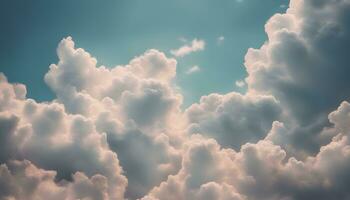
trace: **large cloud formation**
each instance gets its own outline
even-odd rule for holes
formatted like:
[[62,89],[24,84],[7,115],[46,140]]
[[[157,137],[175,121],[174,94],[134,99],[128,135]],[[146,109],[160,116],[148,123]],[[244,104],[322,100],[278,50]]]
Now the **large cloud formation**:
[[[168,180],[151,191],[145,199],[233,199],[241,200],[246,199],[272,200],[291,199],[299,200],[314,199],[349,199],[350,195],[347,188],[350,182],[350,176],[348,172],[350,165],[350,142],[349,133],[345,134],[345,130],[349,128],[350,117],[350,103],[344,102],[337,110],[331,113],[329,118],[340,132],[330,143],[322,147],[316,156],[310,156],[302,162],[293,157],[287,157],[287,153],[279,146],[274,144],[268,137],[255,144],[249,143],[242,146],[239,152],[229,149],[221,149],[215,140],[211,139],[205,139],[197,135],[192,137],[186,144],[183,154],[182,167],[176,175],[169,176]],[[348,122],[343,127],[345,119]],[[343,120],[338,121],[339,117]]]
[[350,0],[291,0],[287,13],[274,15],[265,26],[268,39],[260,49],[249,49],[245,59],[245,64],[248,74],[246,79],[248,90],[245,94],[233,92],[226,94],[209,94],[183,111],[180,107],[183,98],[174,80],[176,73],[176,60],[157,50],[149,50],[122,66],[110,67],[96,66],[97,60],[82,48],[76,48],[72,37],[64,38],[57,47],[58,63],[51,65],[44,80],[58,97],[50,102],[37,102],[26,97],[26,86],[19,84],[9,83],[4,74],[0,74],[0,199],[32,200],[51,199],[119,200],[124,199],[163,200],[283,200],[332,199],[343,200],[350,199],[348,187],[350,183],[350,115],[347,49],[350,43]]
[[284,108],[289,125],[293,133],[289,140],[295,147],[311,152],[316,152],[320,145],[324,145],[327,141],[318,134],[327,123],[327,114],[333,110],[344,100],[349,100],[350,90],[348,86],[350,84],[348,76],[350,69],[348,65],[348,47],[350,43],[350,24],[349,20],[350,2],[346,0],[292,0],[286,14],[275,14],[264,26],[269,39],[260,49],[249,49],[245,59],[245,65],[249,76],[245,79],[248,83],[249,93],[272,95],[280,101]]

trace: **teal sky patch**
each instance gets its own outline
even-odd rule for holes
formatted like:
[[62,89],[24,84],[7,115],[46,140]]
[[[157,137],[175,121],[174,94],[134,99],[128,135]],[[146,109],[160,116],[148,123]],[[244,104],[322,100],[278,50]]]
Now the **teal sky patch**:
[[[56,49],[58,43],[63,37],[72,36],[77,46],[85,49],[98,59],[98,64],[110,67],[127,64],[133,58],[152,48],[165,52],[170,57],[174,56],[169,52],[189,43],[196,38],[205,42],[205,48],[200,51],[193,52],[183,57],[177,57],[178,64],[176,81],[184,95],[184,106],[186,107],[192,103],[198,101],[201,96],[214,92],[225,93],[233,90],[238,91],[245,90],[235,85],[235,81],[243,79],[246,75],[243,65],[244,55],[249,47],[259,47],[266,39],[263,26],[268,18],[277,12],[284,12],[288,0],[244,0],[240,1],[232,0],[121,0],[66,0],[58,1],[36,0],[5,0],[0,3],[0,20],[1,24],[0,41],[0,71],[5,73],[10,82],[20,82],[26,84],[29,97],[41,101],[53,99],[53,94],[45,84],[43,78],[50,64],[57,62]],[[192,67],[199,68],[192,73],[187,73]]]

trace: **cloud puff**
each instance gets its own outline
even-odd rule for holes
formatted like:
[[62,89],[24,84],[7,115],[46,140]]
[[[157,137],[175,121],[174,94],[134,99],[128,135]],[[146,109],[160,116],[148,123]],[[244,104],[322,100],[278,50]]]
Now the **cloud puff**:
[[106,185],[106,196],[110,198],[119,198],[123,197],[127,182],[126,178],[122,175],[123,171],[119,164],[117,156],[113,151],[109,150],[105,134],[100,134],[95,131],[92,121],[81,116],[70,115],[66,113],[62,105],[55,103],[37,103],[33,100],[29,99],[24,99],[25,93],[22,86],[20,92],[18,92],[18,86],[9,84],[6,80],[2,78],[0,85],[0,91],[7,91],[7,97],[0,100],[2,105],[7,105],[0,109],[0,129],[3,145],[2,147],[1,162],[5,163],[13,159],[26,159],[44,168],[57,171],[57,178],[71,180],[71,174],[78,173],[83,173],[90,177],[94,176],[98,174],[105,179]]
[[217,44],[220,45],[224,42],[225,38],[224,36],[219,36],[217,39]]
[[246,81],[239,80],[237,81],[235,81],[235,85],[240,88],[244,87],[246,83],[244,82]]
[[56,173],[55,171],[49,171],[38,168],[29,161],[25,160],[23,161],[10,161],[6,164],[0,165],[0,185],[2,189],[0,193],[1,199],[19,199],[17,200],[32,199],[42,200],[47,199],[58,200],[65,199],[69,200],[78,199],[92,199],[99,200],[108,199],[108,183],[107,178],[101,175],[94,175],[89,179],[85,174],[78,172],[73,175],[73,182],[63,182],[58,183],[55,181]]
[[196,66],[193,66],[186,71],[186,74],[192,74],[200,71],[201,70],[199,66],[195,65]]
[[200,51],[204,50],[205,46],[205,41],[203,40],[193,39],[195,40],[192,40],[191,44],[188,44],[183,46],[178,49],[174,49],[170,51],[171,53],[172,54],[177,57],[182,57],[194,52]]
[[241,95],[241,94],[232,92],[224,95],[214,94],[202,97],[199,104],[193,104],[185,111],[189,126],[188,133],[199,133],[216,139],[222,146],[239,149],[241,145],[247,142],[255,142],[265,137],[265,134],[270,130],[272,122],[279,119],[281,113],[281,109],[278,102],[271,96]]
[[349,125],[350,119],[350,105],[348,102],[344,101],[345,102],[342,102],[339,108],[335,111],[330,114],[329,117],[330,122],[331,122],[335,125],[335,129],[340,132],[346,134],[350,133],[350,123]]
[[171,200],[180,199],[232,199],[239,200],[244,199],[236,190],[232,185],[225,183],[228,176],[232,171],[227,169],[235,166],[226,164],[233,164],[230,156],[227,156],[229,152],[224,151],[220,151],[220,148],[214,139],[206,140],[198,135],[194,135],[185,145],[184,154],[182,162],[182,167],[178,174],[169,177],[167,181],[162,183],[160,186],[152,190],[148,196],[143,199],[167,199]]
[[[60,42],[57,51],[59,58],[59,64],[51,64],[49,72],[45,76],[45,81],[56,94],[60,102],[64,103],[69,112],[83,114],[85,115],[89,113],[95,99],[100,100],[106,97],[111,97],[115,102],[121,99],[123,92],[137,90],[142,86],[142,80],[155,80],[168,83],[174,78],[176,71],[176,60],[166,58],[164,54],[156,50],[149,50],[143,55],[134,59],[126,66],[109,69],[103,66],[96,67],[97,60],[83,49],[79,48],[75,49],[73,39],[69,37]],[[95,106],[93,109],[96,110]]]

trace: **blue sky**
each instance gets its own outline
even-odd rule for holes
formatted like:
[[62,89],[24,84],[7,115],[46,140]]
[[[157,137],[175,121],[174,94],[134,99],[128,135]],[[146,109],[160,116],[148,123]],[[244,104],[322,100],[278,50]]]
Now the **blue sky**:
[[[59,41],[64,37],[72,36],[77,46],[85,49],[98,59],[99,65],[113,66],[126,64],[134,57],[141,54],[151,48],[159,49],[171,57],[170,50],[186,44],[185,39],[189,42],[196,38],[205,41],[205,49],[177,59],[178,63],[177,74],[177,83],[180,87],[184,96],[185,107],[196,101],[202,96],[214,92],[223,93],[234,90],[238,91],[245,90],[235,86],[235,81],[243,79],[246,75],[243,65],[244,55],[249,47],[260,47],[265,40],[264,25],[268,18],[277,12],[285,12],[288,0],[245,0],[241,2],[234,0],[175,0],[148,0],[146,4],[144,0],[108,0],[104,1],[90,0],[65,0],[61,1],[33,0],[17,0],[15,1],[2,1],[0,8],[0,17],[2,28],[0,35],[0,52],[2,56],[0,60],[0,71],[4,73],[11,82],[20,82],[26,84],[28,89],[28,96],[39,101],[51,100],[54,96],[44,82],[43,77],[48,70],[49,64],[57,62],[56,48]],[[198,66],[200,71],[190,74],[184,73],[194,66]],[[222,36],[224,40],[218,44],[218,38]]]

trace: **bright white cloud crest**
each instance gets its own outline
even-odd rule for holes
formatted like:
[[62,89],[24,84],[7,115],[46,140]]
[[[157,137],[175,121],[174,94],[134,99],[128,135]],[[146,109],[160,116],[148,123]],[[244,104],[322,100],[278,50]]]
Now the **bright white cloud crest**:
[[[225,94],[209,94],[183,111],[180,107],[183,98],[174,81],[176,74],[176,60],[157,50],[148,50],[143,55],[133,58],[128,65],[111,68],[96,66],[97,60],[82,48],[76,48],[72,38],[68,37],[61,41],[57,49],[59,63],[51,65],[44,80],[57,96],[53,101],[40,103],[26,97],[26,86],[9,83],[4,74],[0,74],[0,199],[36,200],[53,199],[119,200],[123,199],[164,200],[264,200],[349,199],[350,169],[350,115],[347,48],[350,43],[350,25],[348,21],[349,1],[291,0],[289,9],[283,14],[277,14],[268,21],[265,27],[269,40],[259,49],[249,49],[245,59],[245,64],[248,74],[246,81],[248,90],[246,94],[232,92]],[[204,42],[198,40],[173,52],[175,56],[183,56],[192,52],[204,49]]]

